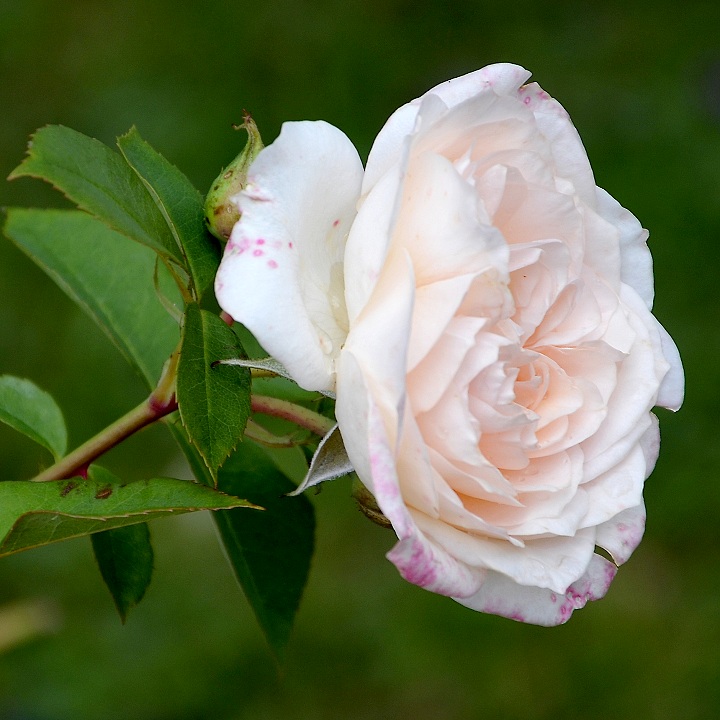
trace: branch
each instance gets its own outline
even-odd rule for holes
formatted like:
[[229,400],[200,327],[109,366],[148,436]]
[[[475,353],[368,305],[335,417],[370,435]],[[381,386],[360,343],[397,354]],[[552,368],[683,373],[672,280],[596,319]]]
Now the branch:
[[326,435],[335,425],[334,421],[320,414],[289,401],[267,396],[252,394],[251,399],[251,407],[253,411],[291,421],[300,426],[305,428],[322,437]]
[[178,407],[175,392],[176,371],[179,354],[176,350],[165,365],[161,378],[155,390],[146,400],[65,457],[32,479],[35,482],[59,480],[85,474],[88,466],[99,457],[139,430],[175,411]]

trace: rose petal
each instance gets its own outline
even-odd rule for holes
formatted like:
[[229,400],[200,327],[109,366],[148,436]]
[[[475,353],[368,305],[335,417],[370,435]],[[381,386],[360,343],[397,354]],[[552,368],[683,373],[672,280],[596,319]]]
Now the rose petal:
[[649,310],[653,307],[653,275],[652,258],[647,245],[648,231],[643,229],[640,223],[634,215],[624,208],[603,189],[597,187],[597,212],[617,229],[619,236],[619,247],[621,255],[621,280],[632,287],[640,296],[646,304]]
[[[587,206],[594,207],[596,202],[596,188],[593,173],[584,147],[577,131],[562,105],[551,97],[534,82],[519,89],[518,94],[522,101],[533,113],[538,127],[547,140],[553,156],[556,177],[571,181],[573,189]],[[564,188],[565,193],[569,189]]]
[[644,534],[646,513],[643,502],[636,506],[625,510],[597,527],[597,544],[609,552],[616,564],[620,565],[627,561],[640,542]]
[[474,610],[499,615],[522,622],[545,626],[554,626],[566,622],[574,610],[582,608],[589,601],[600,599],[605,595],[616,573],[616,567],[604,558],[594,554],[586,572],[563,593],[557,593],[543,588],[523,586],[498,573],[488,573],[485,581],[479,591],[470,597],[454,597],[458,602]]
[[663,378],[659,388],[656,400],[656,405],[675,411],[681,407],[684,397],[685,380],[682,363],[677,346],[663,326],[656,321],[656,328],[659,334],[661,351],[669,365],[669,369]]
[[298,383],[307,389],[330,390],[334,387],[334,362],[347,333],[342,267],[345,239],[353,219],[362,177],[362,165],[353,145],[342,132],[324,122],[285,123],[278,139],[262,151],[250,168],[246,189],[237,197],[242,216],[234,228],[216,279],[216,293],[220,306],[235,319],[248,327],[267,351],[283,364]]
[[449,108],[485,92],[492,92],[499,95],[507,95],[519,88],[522,83],[530,77],[530,73],[520,66],[504,63],[491,65],[458,78],[444,82],[430,90],[422,96],[399,108],[388,120],[378,135],[369,154],[362,192],[366,194],[388,170],[400,162],[404,138],[412,132],[422,100],[429,95],[435,95]]
[[477,200],[473,189],[465,182],[447,159],[438,155],[427,153],[415,159],[408,167],[402,189],[402,205],[393,230],[393,242],[405,248],[411,256],[418,286],[470,272],[478,274],[491,271],[499,283],[506,278],[508,248],[502,236],[496,229],[478,222]]
[[471,568],[490,569],[506,575],[519,584],[544,588],[563,593],[567,587],[583,575],[593,555],[596,534],[594,528],[578,530],[574,536],[551,536],[539,539],[525,539],[525,547],[519,547],[506,541],[467,533],[439,520],[434,519],[410,508],[410,513],[415,524],[425,537],[444,550],[461,563]]
[[361,199],[357,215],[348,236],[345,254],[345,295],[349,322],[353,323],[368,301],[380,276],[387,253],[397,210],[397,197],[405,167],[397,166],[391,172],[387,173],[369,195]]

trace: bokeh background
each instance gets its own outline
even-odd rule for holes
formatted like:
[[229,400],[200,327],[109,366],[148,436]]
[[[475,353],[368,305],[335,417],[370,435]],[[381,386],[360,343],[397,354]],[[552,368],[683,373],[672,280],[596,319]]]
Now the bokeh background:
[[[324,119],[341,127],[366,156],[374,136],[393,109],[441,81],[498,60],[521,63],[568,109],[583,137],[599,183],[649,226],[656,270],[656,313],[679,344],[687,372],[687,400],[679,415],[660,411],[663,440],[661,458],[645,489],[649,518],[645,541],[619,574],[606,600],[588,606],[563,627],[544,630],[476,613],[402,582],[384,556],[393,538],[357,513],[342,479],[313,499],[318,513],[317,554],[285,667],[280,676],[218,546],[210,518],[200,514],[153,523],[157,572],[146,598],[121,627],[85,538],[0,560],[0,718],[11,720],[226,720],[278,718],[518,718],[669,718],[720,718],[720,503],[718,426],[720,334],[720,12],[715,2],[528,2],[445,2],[441,0],[276,0],[183,2],[158,0],[0,0],[0,177],[21,161],[29,133],[47,123],[62,123],[110,143],[133,124],[204,191],[244,142],[230,127],[249,109],[269,142],[286,119]],[[5,240],[0,241],[0,372],[29,377],[55,395],[66,413],[73,447],[143,399],[143,387],[106,339],[39,270]],[[151,428],[112,453],[107,464],[125,477],[186,472],[163,428]],[[31,443],[0,427],[1,480],[28,476],[45,460]],[[36,180],[0,181],[0,205],[63,205],[62,198]]]

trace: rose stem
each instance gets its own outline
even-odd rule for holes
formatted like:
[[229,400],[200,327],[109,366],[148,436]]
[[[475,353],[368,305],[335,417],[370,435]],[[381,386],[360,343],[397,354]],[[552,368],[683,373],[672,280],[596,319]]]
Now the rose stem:
[[261,395],[251,395],[251,407],[253,411],[291,421],[301,427],[305,428],[322,437],[328,433],[335,425],[334,421],[318,413],[285,400]]
[[93,461],[139,430],[175,411],[178,407],[175,395],[175,385],[177,365],[179,354],[176,350],[165,365],[159,382],[156,388],[147,399],[65,457],[32,479],[36,482],[59,480],[82,474]]

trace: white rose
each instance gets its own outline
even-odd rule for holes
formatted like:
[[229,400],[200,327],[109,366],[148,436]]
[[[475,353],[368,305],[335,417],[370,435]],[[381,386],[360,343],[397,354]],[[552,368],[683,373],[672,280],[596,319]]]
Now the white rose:
[[[638,544],[644,531],[643,484],[655,464],[660,440],[653,405],[677,409],[683,398],[683,374],[676,347],[651,313],[653,282],[647,235],[636,219],[596,185],[584,148],[565,110],[535,84],[523,85],[530,73],[515,65],[499,64],[444,83],[394,113],[376,139],[364,171],[353,145],[340,131],[323,122],[286,123],[277,141],[262,151],[250,170],[246,190],[236,198],[243,216],[234,229],[217,277],[216,292],[221,307],[249,328],[303,388],[337,391],[337,419],[351,463],[400,538],[388,555],[405,579],[478,610],[546,626],[561,623],[577,608],[604,595],[617,570]],[[594,552],[603,547],[615,563]]]

